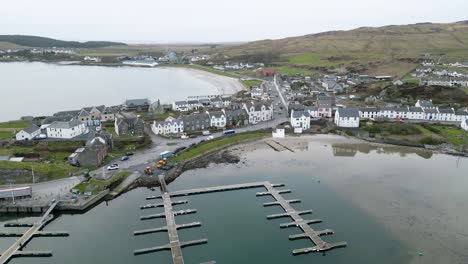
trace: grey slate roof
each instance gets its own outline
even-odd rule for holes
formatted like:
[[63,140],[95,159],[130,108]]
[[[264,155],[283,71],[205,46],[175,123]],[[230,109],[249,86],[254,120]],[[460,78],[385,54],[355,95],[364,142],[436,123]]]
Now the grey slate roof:
[[424,109],[424,112],[427,113],[438,113],[437,109]]
[[438,111],[439,109],[439,113],[448,114],[454,114],[454,110],[449,108],[439,108]]
[[247,111],[246,113],[245,109],[236,109],[234,110],[225,110],[226,117],[228,118],[242,116],[244,115],[245,116],[247,115]]
[[133,105],[134,106],[149,105],[150,103],[151,102],[147,99],[128,99],[125,101],[125,105],[129,106]]
[[460,116],[468,115],[468,112],[467,111],[459,110],[455,112],[455,115],[462,115]]
[[77,116],[80,112],[82,110],[71,110],[69,111],[61,111],[54,114],[53,116],[57,117],[64,116]]
[[420,113],[424,112],[422,111],[424,110],[420,107],[410,107],[409,110],[409,112]]
[[310,114],[306,111],[294,111],[292,115],[294,119],[295,118],[301,118],[302,116],[309,117],[310,117]]
[[187,101],[176,101],[174,104],[178,106],[183,106],[187,104]]
[[359,117],[359,109],[357,108],[339,108],[338,111],[340,119],[342,117]]
[[433,106],[432,101],[424,100],[419,100],[419,102],[420,106],[425,107],[431,107]]
[[24,129],[23,130],[23,131],[29,134],[33,133],[34,132],[35,132],[40,129],[37,125],[33,124],[30,124],[32,125]]
[[73,120],[68,122],[56,121],[51,124],[48,128],[65,129],[67,129],[78,126],[82,124],[81,122],[75,119]]
[[379,112],[380,110],[379,108],[375,107],[361,107],[360,110],[362,112]]
[[209,113],[210,117],[220,118],[225,115],[222,111],[210,111]]
[[71,120],[75,117],[67,115],[69,116],[55,116],[47,117],[42,121],[42,125],[52,124],[54,122],[58,121],[62,122],[66,122]]

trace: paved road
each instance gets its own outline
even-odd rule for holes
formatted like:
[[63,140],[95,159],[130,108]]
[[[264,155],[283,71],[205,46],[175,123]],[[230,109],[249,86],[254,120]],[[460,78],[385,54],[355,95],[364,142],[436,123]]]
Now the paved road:
[[278,82],[279,82],[277,78],[277,74],[276,76],[275,74],[273,83],[275,88],[276,89],[285,109],[288,109],[288,105],[286,100],[285,100],[279,85]]

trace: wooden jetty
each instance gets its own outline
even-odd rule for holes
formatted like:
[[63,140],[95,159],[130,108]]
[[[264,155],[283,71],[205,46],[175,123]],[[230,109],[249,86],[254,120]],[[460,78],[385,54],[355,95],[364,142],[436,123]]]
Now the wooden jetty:
[[[290,203],[281,196],[281,190],[276,190],[272,184],[266,182],[265,187],[268,191],[266,192],[257,193],[257,196],[270,195],[279,203],[276,205],[280,205],[286,213],[267,216],[268,219],[283,217],[288,217],[292,218],[296,226],[300,228],[304,233],[299,234],[290,236],[289,239],[294,240],[292,239],[306,238],[311,240],[315,245],[314,247],[293,250],[293,255],[304,254],[311,252],[322,252],[330,250],[335,248],[348,246],[346,242],[330,243],[330,244],[326,242],[319,236],[331,234],[334,234],[334,231],[328,229],[321,231],[317,231],[313,229],[309,226],[310,223],[316,221],[318,222],[320,220],[304,220],[300,215],[313,213],[311,210],[301,211],[297,211],[291,207]],[[282,226],[286,227],[293,226],[292,222]]]
[[[206,244],[209,240],[204,239],[189,241],[180,241],[178,235],[178,229],[188,228],[201,226],[201,222],[196,222],[180,225],[176,225],[175,216],[180,215],[196,213],[196,209],[192,209],[176,211],[173,211],[172,206],[174,205],[187,203],[187,201],[182,201],[174,202],[171,200],[171,196],[168,191],[164,176],[159,175],[160,187],[163,195],[158,197],[154,196],[146,198],[148,200],[162,198],[164,210],[164,213],[160,214],[155,214],[141,217],[140,219],[143,220],[151,219],[159,217],[165,217],[166,221],[166,226],[161,228],[148,229],[134,232],[135,236],[159,232],[167,231],[169,238],[169,244],[161,246],[141,249],[134,251],[134,255],[146,254],[166,250],[171,250],[172,258],[174,264],[183,264],[184,262],[182,251],[182,248],[195,245]],[[139,207],[142,209],[152,208],[151,205]],[[153,207],[159,207],[158,205]]]
[[30,229],[23,233],[3,233],[3,236],[20,236],[20,238],[13,243],[8,249],[1,254],[0,259],[0,264],[4,264],[11,260],[11,258],[18,257],[48,257],[52,255],[52,253],[48,251],[20,251],[33,237],[40,236],[68,236],[68,232],[41,232],[42,228],[49,222],[54,218],[50,215],[57,205],[58,205],[59,201],[54,201],[40,219],[36,222],[31,225],[27,224],[18,224],[8,223],[8,226],[30,226]]

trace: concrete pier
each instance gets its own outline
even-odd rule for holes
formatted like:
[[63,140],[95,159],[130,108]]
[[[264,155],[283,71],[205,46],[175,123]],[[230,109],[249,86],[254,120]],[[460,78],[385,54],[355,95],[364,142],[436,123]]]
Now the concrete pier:
[[291,207],[290,203],[287,202],[280,194],[281,190],[275,190],[272,184],[266,182],[265,187],[268,191],[257,193],[257,196],[270,195],[278,202],[285,212],[284,214],[271,215],[266,218],[271,219],[286,216],[292,218],[297,227],[299,227],[304,233],[302,234],[290,236],[290,240],[292,236],[294,240],[297,236],[297,238],[308,238],[316,245],[313,247],[302,249],[297,249],[293,251],[294,255],[307,253],[312,252],[321,252],[330,250],[335,248],[342,247],[346,247],[348,243],[344,242],[333,243],[329,244],[321,239],[320,235],[331,234],[335,232],[331,230],[315,231],[309,226],[309,222],[304,220],[300,215],[313,212],[309,210],[307,211],[297,211]]
[[[162,207],[164,207],[164,203],[160,203],[156,204],[149,204],[141,206],[140,205],[140,209],[144,210],[147,209]],[[174,206],[177,205],[186,204],[189,202],[186,200],[182,200],[180,201],[176,201],[172,202],[173,207]]]
[[320,219],[313,219],[309,220],[302,220],[298,222],[293,222],[280,224],[280,228],[298,227],[300,223],[304,223],[309,225],[310,224],[320,223],[323,221]]
[[18,251],[12,256],[15,257],[50,257],[53,255],[51,251]]
[[[272,202],[264,203],[263,206],[265,207],[274,206],[278,206],[282,205],[280,203],[276,201],[277,202]],[[286,200],[286,202],[290,204],[293,203],[301,203],[301,200],[299,199],[295,199],[291,200]]]
[[[179,240],[178,233],[178,229],[188,228],[197,226],[201,226],[201,222],[195,222],[181,225],[177,225],[175,221],[175,216],[180,215],[196,213],[196,209],[183,210],[174,212],[171,207],[175,204],[179,204],[183,201],[179,201],[180,203],[172,202],[171,196],[168,192],[167,186],[163,175],[159,175],[160,187],[163,194],[159,197],[154,196],[150,197],[146,200],[162,198],[164,210],[163,216],[166,220],[166,227],[160,228],[137,231],[133,234],[138,235],[147,234],[164,230],[168,232],[169,240],[170,243],[167,245],[156,247],[141,249],[134,251],[135,256],[164,250],[171,250],[172,258],[174,264],[184,264],[184,261],[181,248],[189,246],[202,244],[206,244],[209,240],[204,239],[182,242]],[[157,214],[153,215],[140,217],[143,220],[150,219],[154,217],[160,217],[161,214]]]
[[20,223],[8,222],[10,223],[6,223],[5,222],[4,227],[31,227],[35,224],[31,223]]
[[[65,231],[58,231],[50,232],[38,231],[32,236],[35,237],[65,237],[69,236],[69,233]],[[24,234],[24,232],[2,232],[1,234],[0,232],[0,237],[22,237]]]
[[329,243],[331,244],[326,243],[322,246],[316,246],[307,248],[297,249],[293,250],[293,255],[308,254],[306,253],[317,252],[325,252],[333,249],[345,247],[347,246],[347,243],[345,242],[338,242],[336,243]]
[[[140,217],[141,220],[147,220],[151,219],[160,218],[166,217],[166,213],[158,213],[160,214],[155,214],[143,216]],[[197,212],[197,210],[195,209],[186,209],[188,210],[183,210],[172,212],[173,215],[176,216],[180,215],[193,214]]]
[[294,214],[301,215],[307,214],[311,214],[314,212],[311,210],[306,210],[302,211],[295,211],[278,214],[267,215],[267,219],[273,219],[285,217],[290,217]]
[[[330,234],[334,234],[334,231],[330,229],[320,231],[316,231],[308,225],[322,222],[321,219],[304,220],[300,215],[311,214],[312,210],[297,211],[291,207],[291,204],[302,202],[298,199],[285,200],[280,194],[291,193],[290,189],[276,190],[275,187],[284,187],[284,184],[272,184],[268,182],[258,182],[239,184],[220,186],[168,192],[164,181],[164,185],[160,188],[165,191],[162,196],[150,196],[146,198],[147,200],[158,199],[162,199],[164,204],[166,220],[168,224],[168,230],[171,243],[165,246],[138,250],[134,252],[136,255],[151,252],[170,249],[172,251],[173,263],[183,264],[181,248],[186,246],[185,242],[179,242],[177,234],[177,230],[174,219],[175,213],[172,212],[172,206],[171,197],[177,197],[210,193],[248,189],[265,188],[266,191],[256,193],[256,196],[264,196],[269,195],[273,197],[276,201],[264,203],[263,206],[281,206],[285,212],[278,214],[268,215],[267,218],[272,219],[284,217],[290,217],[294,221],[287,223],[280,224],[280,228],[299,227],[304,233],[289,236],[291,240],[305,238],[310,239],[316,246],[302,249],[297,249],[292,252],[294,255],[303,254],[311,252],[322,252],[338,248],[347,246],[347,242],[329,243],[322,240],[320,236]],[[139,232],[151,232],[148,230],[136,231]],[[206,262],[210,264],[215,262]]]
[[[135,231],[134,234],[136,236],[148,234],[152,233],[163,232],[167,232],[169,228],[165,227],[160,227],[162,228],[144,229],[146,230]],[[181,229],[185,229],[194,227],[198,227],[201,226],[201,222],[195,222],[191,223],[178,225],[176,227],[177,230]]]
[[[58,205],[59,201],[54,201],[50,206],[44,214],[38,221],[34,223],[32,227],[22,234],[22,236],[11,246],[4,252],[0,255],[0,264],[4,264],[8,262],[12,257],[16,257],[25,256],[24,252],[19,252],[45,225],[51,220],[50,214],[55,208]],[[35,254],[30,254],[27,256],[32,256]],[[41,254],[36,254],[39,255]]]

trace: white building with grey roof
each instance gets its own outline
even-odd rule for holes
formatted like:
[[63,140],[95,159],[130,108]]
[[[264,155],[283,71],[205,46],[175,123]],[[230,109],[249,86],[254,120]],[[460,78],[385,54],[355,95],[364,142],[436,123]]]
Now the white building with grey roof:
[[292,110],[291,112],[290,121],[292,127],[295,128],[301,128],[304,130],[310,129],[310,125],[311,117],[308,111],[296,111]]
[[359,109],[357,108],[340,108],[336,111],[335,116],[334,122],[338,127],[353,128],[358,128],[359,126],[360,120],[360,116]]
[[151,128],[154,134],[159,135],[177,134],[185,132],[184,131],[184,124],[183,120],[179,119],[175,119],[171,117],[167,117],[165,121],[160,122],[156,121],[152,124]]
[[209,114],[210,118],[210,126],[213,127],[220,128],[224,128],[226,125],[227,121],[225,112],[221,111],[210,111],[206,113]]
[[245,103],[244,102],[243,107],[247,112],[249,116],[249,123],[251,124],[255,124],[273,119],[273,105],[271,101],[260,101],[258,102],[251,102]]
[[24,129],[23,129],[16,134],[16,140],[20,141],[25,140],[31,140],[40,135],[41,131],[40,127],[34,124],[31,124],[30,126]]
[[85,124],[78,120],[74,119],[75,120],[68,121],[62,122],[64,121],[56,121],[52,123],[46,128],[47,136],[48,138],[65,139],[71,139],[88,133],[89,131]]

